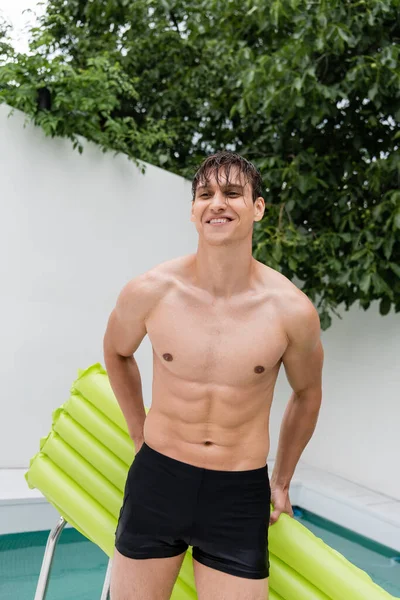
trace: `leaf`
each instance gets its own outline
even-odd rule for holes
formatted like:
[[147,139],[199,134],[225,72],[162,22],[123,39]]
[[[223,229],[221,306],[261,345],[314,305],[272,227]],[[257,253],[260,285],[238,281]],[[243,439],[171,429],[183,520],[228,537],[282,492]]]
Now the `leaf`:
[[368,292],[371,282],[371,274],[369,273],[366,274],[365,273],[360,282],[360,288],[362,292],[366,294]]
[[251,16],[254,12],[258,10],[258,7],[259,6],[255,5],[246,13],[246,17],[247,17]]
[[351,258],[353,261],[357,261],[366,254],[367,254],[368,250],[367,248],[362,248],[362,249],[354,253],[351,257]]
[[392,262],[388,264],[389,265],[393,272],[400,278],[400,267],[399,265]]
[[293,209],[295,205],[295,201],[292,199],[290,199],[287,203],[286,201],[285,207],[286,211],[290,213]]
[[375,291],[377,294],[381,294],[385,292],[387,292],[391,293],[391,290],[383,278],[377,273],[373,273],[372,276],[372,281]]
[[344,271],[339,275],[337,280],[340,285],[343,285],[348,283],[350,279],[351,273],[351,271],[349,270],[345,270],[347,271]]
[[332,320],[328,312],[325,311],[320,314],[320,321],[321,329],[324,331],[328,329],[331,326]]
[[307,176],[299,175],[298,180],[298,184],[297,184],[300,191],[304,194],[307,192],[309,183],[309,177]]
[[337,235],[346,242],[350,242],[352,239],[352,237],[350,233],[341,233]]
[[379,91],[379,88],[377,83],[374,83],[372,87],[368,90],[368,97],[371,101],[375,101],[374,100],[377,95]]
[[385,258],[389,261],[390,256],[391,256],[395,240],[394,236],[390,236],[384,239],[383,248]]
[[296,271],[298,264],[296,260],[292,257],[290,255],[288,262],[290,268],[293,272],[297,272]]
[[362,298],[360,298],[359,303],[361,307],[365,310],[366,310],[370,307],[371,303],[370,301]]
[[352,39],[351,36],[346,33],[342,28],[338,27],[337,26],[337,31],[339,35],[345,42],[349,44]]
[[383,316],[387,315],[390,311],[391,305],[391,301],[388,297],[384,297],[381,301],[379,307],[379,311],[382,316]]
[[280,242],[277,242],[274,246],[273,248],[272,255],[276,262],[279,264],[282,258],[282,247]]

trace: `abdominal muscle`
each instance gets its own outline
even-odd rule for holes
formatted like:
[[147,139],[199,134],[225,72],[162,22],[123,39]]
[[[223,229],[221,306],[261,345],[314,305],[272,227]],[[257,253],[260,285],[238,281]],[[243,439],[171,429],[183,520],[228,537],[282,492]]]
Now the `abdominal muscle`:
[[266,465],[269,448],[269,416],[273,393],[273,385],[266,397],[264,385],[262,391],[253,389],[249,390],[215,386],[210,390],[211,385],[198,384],[186,382],[181,383],[182,395],[170,394],[165,381],[155,367],[152,405],[146,417],[144,428],[144,440],[149,446],[163,454],[180,461],[199,467],[216,470],[238,471],[262,468]]

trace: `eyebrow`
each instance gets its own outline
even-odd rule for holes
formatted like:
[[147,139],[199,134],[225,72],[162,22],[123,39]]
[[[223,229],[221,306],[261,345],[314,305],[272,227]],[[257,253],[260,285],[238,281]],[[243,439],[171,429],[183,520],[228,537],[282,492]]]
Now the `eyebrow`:
[[[218,187],[224,190],[229,189],[237,189],[243,191],[244,189],[244,187],[243,186],[238,184],[229,183]],[[197,190],[207,189],[211,186],[207,185],[202,185],[198,187]]]

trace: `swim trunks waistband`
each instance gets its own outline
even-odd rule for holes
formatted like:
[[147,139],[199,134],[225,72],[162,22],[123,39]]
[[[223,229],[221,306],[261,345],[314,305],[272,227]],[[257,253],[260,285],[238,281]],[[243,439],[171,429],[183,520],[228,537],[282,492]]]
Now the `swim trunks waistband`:
[[170,465],[186,474],[203,471],[207,472],[208,477],[212,477],[228,479],[235,479],[236,481],[252,479],[258,475],[263,477],[268,474],[268,467],[267,462],[263,467],[247,470],[238,470],[234,471],[230,470],[219,470],[210,468],[200,467],[179,460],[168,456],[152,448],[144,441],[137,455],[141,454],[152,455],[153,460],[157,460],[165,465],[171,464]]

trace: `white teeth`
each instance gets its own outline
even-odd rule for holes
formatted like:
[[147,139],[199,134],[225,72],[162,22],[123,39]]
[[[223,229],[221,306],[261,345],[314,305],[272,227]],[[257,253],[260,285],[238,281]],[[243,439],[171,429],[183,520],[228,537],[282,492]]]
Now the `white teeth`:
[[211,222],[209,223],[217,223],[222,222],[220,223],[229,222],[229,219],[213,219],[209,221]]

